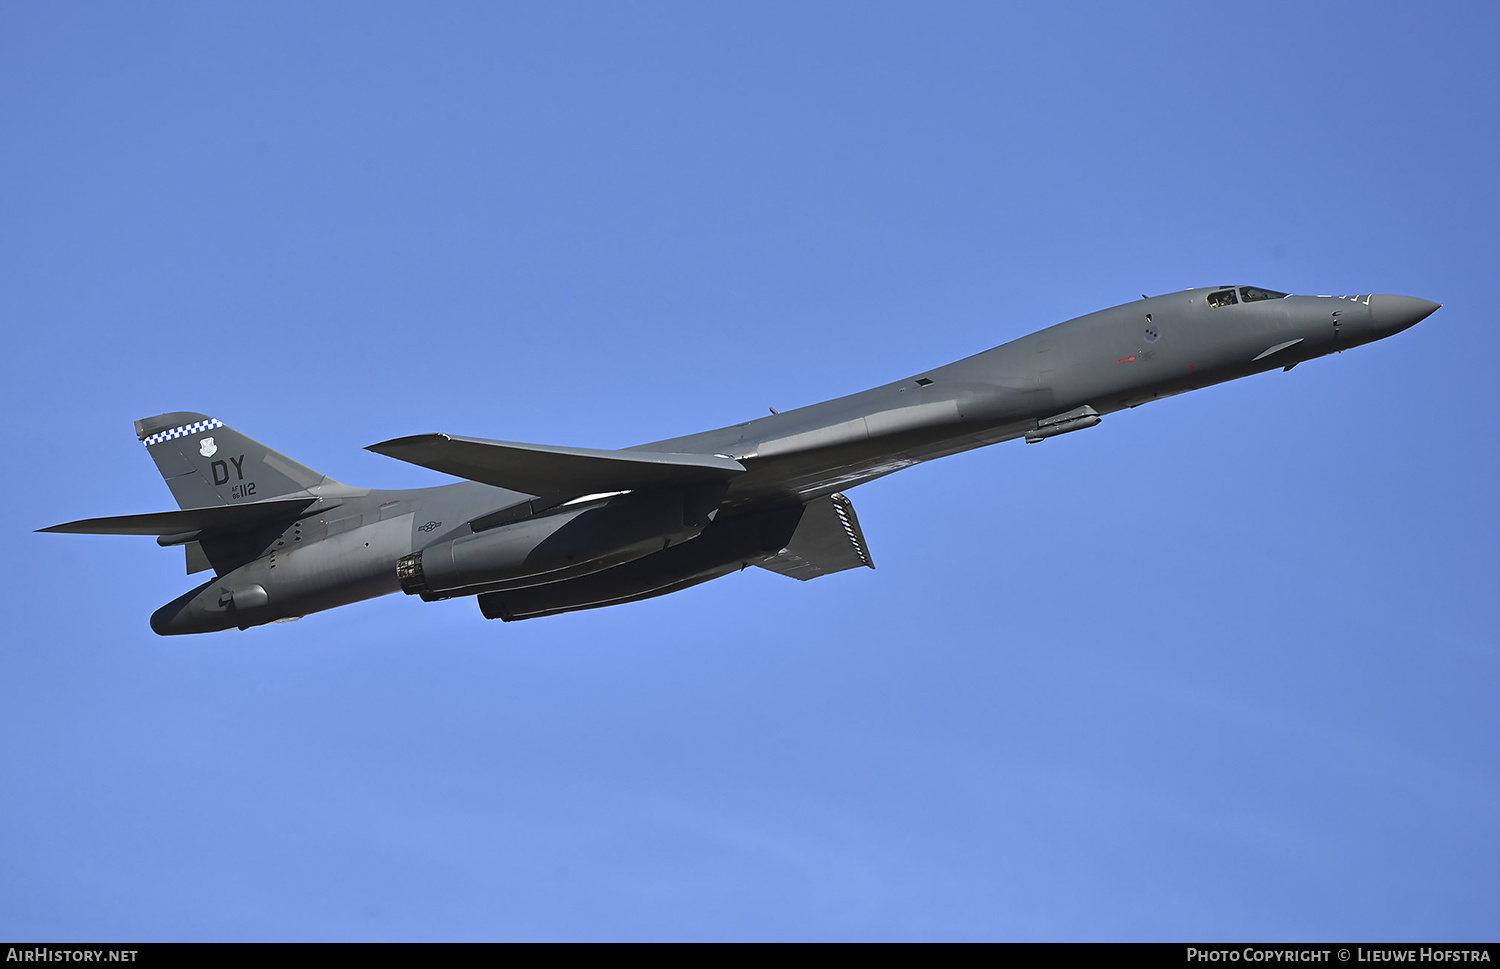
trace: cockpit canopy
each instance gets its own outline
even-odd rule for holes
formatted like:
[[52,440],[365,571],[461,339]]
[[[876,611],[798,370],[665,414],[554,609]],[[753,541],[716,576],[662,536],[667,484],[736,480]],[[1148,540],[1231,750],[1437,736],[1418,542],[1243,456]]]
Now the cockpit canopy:
[[[1206,296],[1209,306],[1216,308],[1234,305],[1239,302],[1246,303],[1267,300],[1287,298],[1289,294],[1254,287],[1242,286],[1240,287],[1222,287],[1211,292]],[[1238,289],[1238,299],[1236,294]]]

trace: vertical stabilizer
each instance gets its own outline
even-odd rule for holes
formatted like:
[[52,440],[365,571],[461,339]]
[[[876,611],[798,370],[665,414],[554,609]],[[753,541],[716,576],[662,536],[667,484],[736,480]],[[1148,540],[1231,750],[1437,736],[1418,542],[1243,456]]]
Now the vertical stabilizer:
[[144,443],[181,509],[255,501],[300,494],[317,485],[337,483],[331,479],[205,415],[191,412],[175,412],[135,421],[137,437]]

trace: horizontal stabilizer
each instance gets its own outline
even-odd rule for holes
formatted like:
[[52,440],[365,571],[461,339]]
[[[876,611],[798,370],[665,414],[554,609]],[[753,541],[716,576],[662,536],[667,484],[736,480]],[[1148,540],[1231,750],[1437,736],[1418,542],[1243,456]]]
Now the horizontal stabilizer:
[[664,453],[555,447],[449,436],[442,434],[424,434],[400,438],[370,446],[366,449],[440,472],[536,496],[553,497],[679,486],[722,481],[746,469],[738,461],[714,455]]
[[801,519],[787,547],[774,557],[758,566],[802,581],[862,566],[875,568],[851,502],[841,493],[808,502]]
[[235,530],[277,519],[292,518],[319,499],[311,497],[299,497],[240,504],[194,508],[165,512],[87,519],[43,528],[40,532],[156,536],[181,534],[190,532]]

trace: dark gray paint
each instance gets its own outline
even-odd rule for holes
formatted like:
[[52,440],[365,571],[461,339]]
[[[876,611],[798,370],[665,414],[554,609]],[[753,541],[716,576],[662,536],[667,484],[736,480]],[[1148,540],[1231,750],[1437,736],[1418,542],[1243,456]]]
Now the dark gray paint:
[[374,445],[371,450],[473,480],[424,490],[380,491],[345,486],[198,413],[180,412],[137,421],[137,429],[182,510],[67,523],[43,531],[157,535],[162,545],[184,545],[189,572],[211,566],[214,578],[155,612],[151,626],[161,635],[250,627],[401,590],[429,599],[476,595],[487,618],[520,619],[649,598],[755,565],[801,579],[872,564],[851,505],[839,492],[919,462],[1018,437],[1034,443],[1096,425],[1119,409],[1368,343],[1408,328],[1434,312],[1439,304],[1406,296],[1289,296],[1245,302],[1245,288],[1214,287],[1139,300],[1065,322],[960,361],[852,395],[728,427],[618,451],[553,447],[424,434]]

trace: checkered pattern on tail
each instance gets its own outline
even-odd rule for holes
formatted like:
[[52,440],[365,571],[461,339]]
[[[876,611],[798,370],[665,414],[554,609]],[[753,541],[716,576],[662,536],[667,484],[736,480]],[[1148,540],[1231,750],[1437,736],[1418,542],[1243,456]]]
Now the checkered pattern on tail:
[[208,419],[203,421],[195,422],[152,434],[144,439],[144,444],[148,447],[163,441],[190,436],[208,430],[225,426],[218,419]]

